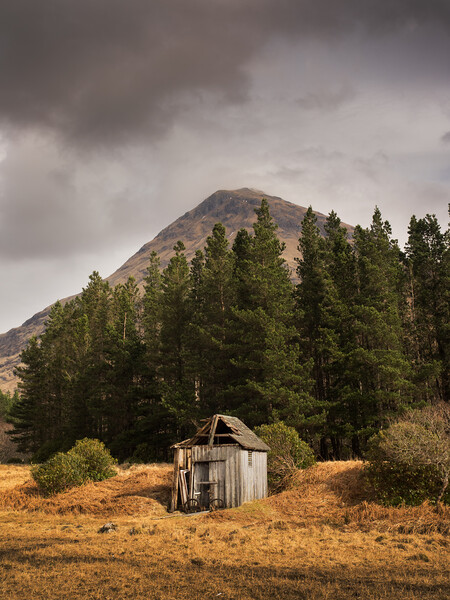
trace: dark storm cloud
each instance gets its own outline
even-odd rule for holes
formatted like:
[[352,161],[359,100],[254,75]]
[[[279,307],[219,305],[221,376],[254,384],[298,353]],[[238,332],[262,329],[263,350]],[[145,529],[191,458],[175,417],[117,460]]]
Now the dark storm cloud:
[[[178,0],[3,0],[0,7],[0,119],[13,126],[47,128],[73,140],[106,143],[117,140],[164,133],[187,104],[201,102],[204,94],[216,94],[218,103],[237,103],[245,101],[249,83],[244,67],[271,37],[294,39],[307,36],[330,38],[361,28],[377,35],[399,28],[415,27],[427,21],[450,26],[450,4],[445,0],[391,0],[387,2],[370,0]],[[319,109],[323,99],[309,97],[305,101],[318,103]]]

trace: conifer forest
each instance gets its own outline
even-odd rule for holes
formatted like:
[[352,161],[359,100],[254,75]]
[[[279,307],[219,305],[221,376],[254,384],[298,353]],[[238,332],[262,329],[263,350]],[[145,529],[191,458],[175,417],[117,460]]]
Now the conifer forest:
[[309,208],[302,223],[296,274],[290,273],[282,256],[283,249],[265,199],[256,213],[252,235],[242,228],[230,248],[223,225],[216,223],[202,250],[188,263],[180,240],[168,265],[161,273],[158,255],[152,253],[142,293],[132,278],[113,288],[94,271],[81,294],[64,305],[55,303],[41,338],[32,338],[22,354],[19,389],[8,412],[18,450],[34,453],[35,460],[44,460],[52,453],[69,449],[79,439],[86,437],[101,439],[119,460],[147,461],[168,459],[170,445],[191,435],[201,419],[216,413],[236,415],[251,427],[280,420],[295,428],[323,460],[363,457],[370,437],[407,409],[450,399],[449,234],[442,231],[435,217],[410,218],[408,242],[403,252],[392,238],[390,227],[376,208],[369,228],[356,227],[351,241],[334,211],[327,217],[325,238],[320,235],[313,209]]

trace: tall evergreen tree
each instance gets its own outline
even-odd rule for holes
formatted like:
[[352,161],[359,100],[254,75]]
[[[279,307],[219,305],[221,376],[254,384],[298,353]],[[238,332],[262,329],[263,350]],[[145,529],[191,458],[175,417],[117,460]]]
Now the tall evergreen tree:
[[88,340],[87,355],[85,359],[85,371],[83,378],[88,385],[84,387],[88,394],[85,400],[90,419],[89,428],[90,426],[89,436],[98,438],[103,441],[107,439],[107,431],[108,427],[105,414],[108,410],[108,381],[111,369],[107,356],[109,345],[108,328],[112,319],[112,291],[107,281],[102,280],[98,272],[94,271],[90,276],[88,284],[83,290],[81,295],[77,300],[79,314],[85,316],[87,322]]
[[106,427],[105,440],[120,458],[124,459],[131,455],[134,448],[134,443],[129,434],[134,422],[141,395],[141,379],[144,366],[144,357],[145,349],[139,329],[139,308],[140,300],[138,288],[134,279],[131,276],[125,284],[119,284],[114,288],[112,298],[112,319],[107,331],[108,337],[108,345],[106,353],[106,360],[110,368],[107,375],[106,398],[104,414],[106,421]]
[[411,218],[408,231],[409,235],[406,252],[410,291],[410,307],[412,330],[412,358],[414,362],[417,382],[423,391],[426,401],[432,401],[437,399],[450,401],[450,287],[449,240],[448,235],[442,233],[435,215],[426,215],[424,219]]
[[293,323],[293,289],[286,264],[282,256],[284,246],[276,236],[277,226],[271,218],[267,201],[263,199],[260,208],[256,210],[257,220],[254,225],[254,235],[250,237],[241,233],[235,242],[234,249],[236,260],[235,276],[237,281],[237,306],[233,308],[230,326],[233,337],[230,349],[233,355],[232,362],[235,367],[234,380],[228,391],[229,401],[235,412],[252,426],[271,421],[278,418],[286,420],[289,424],[297,426],[303,422],[311,407],[310,385],[308,367],[300,364],[297,335]]
[[92,387],[91,376],[92,369],[91,346],[91,335],[88,316],[83,312],[81,303],[77,300],[73,304],[71,324],[68,334],[71,342],[71,349],[69,357],[69,364],[70,370],[69,375],[71,399],[70,405],[71,413],[68,419],[71,435],[74,441],[94,435],[93,420],[90,413],[90,399]]
[[340,458],[342,441],[342,418],[337,391],[339,379],[339,366],[342,362],[344,338],[342,325],[346,315],[347,304],[342,296],[345,287],[340,277],[349,277],[344,266],[351,250],[338,217],[333,211],[328,218],[325,226],[328,237],[325,241],[317,226],[317,219],[310,206],[302,222],[302,234],[299,240],[299,250],[302,256],[298,261],[297,273],[300,280],[296,290],[297,310],[297,324],[300,333],[303,356],[312,358],[316,417],[314,423],[316,432],[320,438],[320,455],[327,460],[329,456],[328,440],[332,442],[334,458]]
[[[146,362],[148,370],[148,375],[154,383],[157,379],[157,372],[160,360],[160,345],[162,290],[162,280],[160,270],[160,258],[154,250],[151,254],[146,276],[144,279],[144,288],[142,322],[144,342],[146,347]],[[152,394],[158,395],[157,391],[153,389]]]
[[16,370],[21,380],[19,384],[20,399],[13,408],[11,415],[14,428],[11,434],[19,444],[19,450],[36,451],[45,447],[42,457],[46,458],[46,452],[52,452],[69,447],[73,440],[70,419],[72,412],[72,359],[71,354],[72,346],[69,325],[74,303],[68,303],[63,307],[58,301],[52,308],[41,339],[32,338],[22,354],[22,365]]
[[346,403],[353,451],[357,456],[361,455],[367,438],[379,429],[389,418],[405,409],[412,401],[411,367],[405,355],[404,339],[401,319],[403,295],[401,291],[402,274],[398,245],[392,238],[389,222],[382,220],[380,210],[376,208],[370,228],[364,229],[358,225],[355,229],[354,239],[357,273],[357,292],[353,311],[355,339],[355,349],[348,353],[345,377],[348,386],[342,392],[342,401]]
[[177,425],[176,416],[162,403],[163,382],[161,365],[162,357],[161,331],[163,298],[162,279],[160,268],[160,259],[156,252],[152,252],[147,270],[147,274],[145,278],[142,321],[145,347],[145,358],[142,376],[142,394],[133,431],[133,438],[138,446],[135,451],[139,459],[151,460],[168,458],[168,449],[173,440]]
[[162,397],[163,405],[172,413],[178,424],[178,432],[181,436],[189,428],[191,420],[195,417],[198,411],[198,405],[195,394],[195,382],[189,368],[190,363],[189,354],[188,326],[191,319],[190,282],[189,266],[184,253],[185,246],[180,240],[174,247],[175,254],[163,272],[162,279],[161,330],[160,334],[161,346],[161,361],[160,365]]
[[203,263],[203,254],[198,254],[192,262],[191,276],[192,280],[192,334],[191,338],[192,346],[191,354],[195,363],[192,368],[195,373],[197,394],[202,416],[207,416],[213,413],[225,411],[223,394],[228,385],[232,367],[228,350],[228,333],[231,308],[235,301],[235,288],[233,276],[233,256],[228,247],[225,228],[220,222],[214,225],[212,233],[207,239],[205,249],[205,258]]
[[46,425],[45,418],[42,418],[41,407],[45,406],[45,394],[43,359],[37,338],[33,336],[29,341],[27,346],[21,355],[21,365],[17,367],[16,372],[20,379],[18,387],[20,396],[18,400],[10,410],[10,421],[13,425],[10,435],[17,446],[19,452],[36,452],[46,440]]
[[328,366],[328,376],[330,383],[328,400],[329,404],[326,432],[331,441],[333,458],[339,459],[348,456],[348,424],[350,419],[346,404],[342,402],[348,383],[345,376],[348,357],[355,348],[355,341],[354,312],[356,293],[356,265],[355,256],[349,242],[347,230],[342,226],[339,218],[333,210],[328,217],[325,224],[325,260],[328,277],[332,284],[333,292],[330,296],[332,309],[328,311],[329,318],[328,322],[333,331],[333,338],[334,342],[332,356]]

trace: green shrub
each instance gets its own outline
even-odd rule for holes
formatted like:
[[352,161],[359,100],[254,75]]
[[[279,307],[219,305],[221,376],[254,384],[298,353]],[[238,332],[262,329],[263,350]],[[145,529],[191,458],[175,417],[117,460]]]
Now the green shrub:
[[448,486],[450,470],[450,407],[443,405],[429,407],[420,411],[415,409],[384,431],[379,432],[370,440],[365,469],[366,475],[380,502],[389,505],[397,505],[402,503],[417,505],[425,501],[450,503],[450,490]]
[[76,456],[82,459],[83,463],[83,469],[86,479],[93,481],[101,481],[115,475],[116,473],[113,467],[117,461],[112,457],[109,451],[105,446],[103,442],[95,439],[85,438],[77,441],[75,445],[68,453],[69,455]]
[[280,421],[269,425],[265,425],[255,428],[255,432],[270,448],[268,455],[268,481],[270,489],[273,491],[283,488],[289,477],[298,469],[305,469],[315,463],[315,459],[313,451],[305,442],[301,440],[296,430]]
[[113,467],[116,461],[102,442],[94,439],[85,438],[76,442],[75,446],[65,453],[59,452],[55,454],[44,463],[32,468],[31,473],[39,488],[46,495],[58,493],[75,486],[79,486],[89,481],[101,481],[117,474]]
[[82,458],[76,455],[71,455],[68,453],[57,453],[46,462],[41,465],[34,466],[31,471],[31,475],[36,482],[40,490],[46,495],[58,493],[72,487],[82,485],[86,480],[85,474],[83,469],[84,465]]
[[[435,470],[428,467],[411,468],[401,463],[396,464],[389,461],[378,460],[372,459],[365,465],[365,473],[380,503],[390,506],[397,506],[404,503],[413,506],[419,505],[426,500],[436,502],[441,486],[440,478]],[[450,495],[447,491],[442,498],[445,503],[450,503]]]

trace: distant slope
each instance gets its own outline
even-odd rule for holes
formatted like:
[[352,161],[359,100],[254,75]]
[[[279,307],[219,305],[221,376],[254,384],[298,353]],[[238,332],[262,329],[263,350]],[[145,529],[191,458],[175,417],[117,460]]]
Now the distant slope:
[[[107,279],[112,286],[123,283],[132,275],[142,287],[151,252],[156,251],[161,259],[162,269],[166,266],[173,254],[173,247],[179,239],[186,245],[186,255],[189,261],[198,249],[202,249],[215,223],[220,222],[225,226],[231,246],[238,230],[244,228],[251,231],[256,218],[255,209],[260,206],[263,197],[268,200],[272,217],[278,225],[278,237],[287,244],[284,254],[294,279],[296,266],[295,257],[300,256],[297,248],[301,227],[301,222],[307,209],[274,196],[270,196],[262,192],[246,188],[233,191],[219,190],[163,230],[151,241],[146,244]],[[0,336],[0,387],[3,391],[15,389],[16,379],[13,371],[19,360],[19,355],[30,337],[42,333],[50,308],[48,307],[26,321],[22,326],[15,328]],[[326,216],[316,212],[318,225],[323,235]],[[345,224],[350,233],[354,229],[350,226]]]

